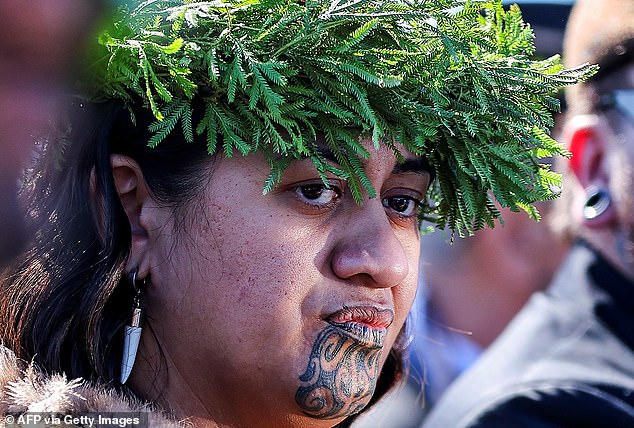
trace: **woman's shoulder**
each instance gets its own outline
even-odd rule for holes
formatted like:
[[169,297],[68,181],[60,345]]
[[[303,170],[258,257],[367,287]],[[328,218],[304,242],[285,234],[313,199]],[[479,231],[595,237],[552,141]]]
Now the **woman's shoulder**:
[[82,415],[90,417],[117,418],[141,418],[145,423],[139,426],[186,427],[188,423],[173,421],[152,405],[121,393],[106,385],[94,384],[81,379],[68,379],[64,374],[49,374],[39,368],[35,364],[22,361],[9,349],[0,344],[0,416],[14,415],[17,419],[20,415],[33,414]]

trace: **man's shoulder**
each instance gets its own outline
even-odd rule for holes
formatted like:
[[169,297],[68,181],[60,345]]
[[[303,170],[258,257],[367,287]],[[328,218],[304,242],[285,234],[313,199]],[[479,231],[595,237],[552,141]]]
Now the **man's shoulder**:
[[575,426],[565,422],[569,416],[581,417],[580,403],[584,403],[594,415],[614,413],[616,419],[620,408],[629,425],[610,425],[615,426],[634,426],[634,353],[591,314],[591,308],[570,306],[546,294],[536,295],[499,338],[466,373],[452,385],[426,419],[425,428],[492,427],[558,427]]

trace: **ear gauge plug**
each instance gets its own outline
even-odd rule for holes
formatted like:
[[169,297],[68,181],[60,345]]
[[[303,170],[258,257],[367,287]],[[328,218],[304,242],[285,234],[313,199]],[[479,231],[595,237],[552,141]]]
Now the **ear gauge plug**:
[[591,186],[586,191],[587,193],[586,200],[583,206],[583,216],[585,220],[594,221],[600,218],[608,209],[611,206],[612,200],[609,192],[601,188],[595,186]]

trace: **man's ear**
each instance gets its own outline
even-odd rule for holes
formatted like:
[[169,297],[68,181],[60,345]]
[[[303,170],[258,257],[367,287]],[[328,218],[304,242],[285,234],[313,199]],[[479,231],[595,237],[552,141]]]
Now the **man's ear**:
[[569,150],[572,154],[569,164],[570,169],[575,175],[579,183],[583,188],[587,188],[592,185],[607,186],[604,165],[604,160],[607,139],[606,130],[596,115],[581,115],[573,118],[566,123],[564,131],[564,136]]
[[610,190],[610,170],[607,160],[609,147],[608,143],[613,136],[608,129],[606,124],[595,115],[585,115],[575,117],[566,124],[564,134],[572,155],[570,162],[570,170],[574,173],[579,185],[577,192],[578,198],[576,204],[583,213],[581,223],[588,228],[604,228],[616,221],[617,217],[616,211],[611,203]]
[[138,269],[139,278],[145,278],[149,273],[149,266],[148,247],[149,239],[147,226],[142,215],[144,206],[152,200],[147,187],[140,167],[137,162],[127,156],[115,154],[111,156],[111,165],[114,182],[120,200],[129,222],[131,230],[131,249],[126,271]]

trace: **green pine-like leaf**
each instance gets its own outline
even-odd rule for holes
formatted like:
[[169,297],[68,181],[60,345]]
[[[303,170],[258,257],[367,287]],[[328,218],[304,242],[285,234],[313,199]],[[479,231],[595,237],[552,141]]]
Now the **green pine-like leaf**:
[[[179,124],[185,139],[206,144],[210,154],[228,156],[262,151],[271,164],[271,174],[263,186],[266,193],[277,184],[285,168],[294,158],[311,158],[325,183],[327,171],[348,181],[349,190],[357,201],[377,194],[363,167],[369,154],[360,141],[369,137],[375,146],[386,145],[402,159],[401,149],[428,158],[437,179],[429,193],[429,208],[420,215],[463,236],[493,223],[500,215],[497,204],[539,216],[532,203],[557,196],[560,177],[542,164],[541,158],[568,154],[548,134],[559,105],[556,95],[562,88],[589,77],[596,69],[587,65],[566,69],[558,56],[534,60],[534,33],[522,20],[520,7],[504,8],[500,0],[386,0],[207,0],[147,0],[135,6],[123,7],[118,18],[98,36],[99,51],[89,83],[92,100],[118,99],[135,106],[139,100],[156,116],[149,145],[156,146],[171,135]],[[333,164],[321,157],[315,143],[322,138],[339,163]]]

